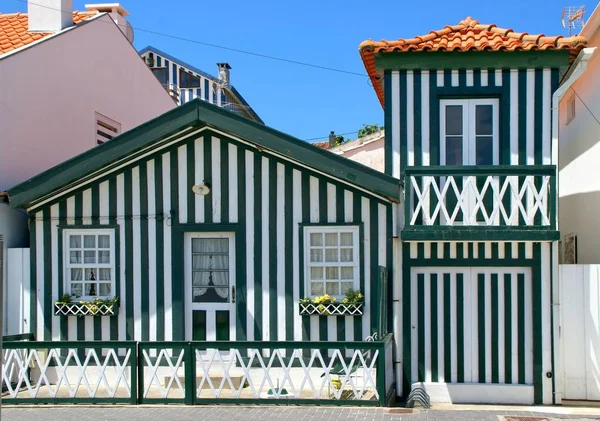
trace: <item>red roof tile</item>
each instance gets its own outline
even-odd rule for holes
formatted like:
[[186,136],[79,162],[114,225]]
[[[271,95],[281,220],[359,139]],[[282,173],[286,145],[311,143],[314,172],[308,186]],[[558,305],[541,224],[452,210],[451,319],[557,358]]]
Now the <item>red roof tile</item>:
[[381,53],[431,51],[519,51],[542,50],[569,50],[572,62],[587,42],[585,38],[578,36],[568,37],[556,36],[548,37],[542,34],[536,35],[516,32],[511,29],[500,28],[493,24],[481,24],[476,20],[468,17],[457,25],[447,26],[443,29],[430,31],[428,34],[408,39],[401,39],[390,41],[385,40],[379,41],[368,40],[361,43],[359,49],[363,62],[382,105],[384,104],[384,93],[375,68],[375,55]]
[[[32,43],[47,36],[52,35],[52,33],[32,33],[28,31],[28,15],[25,13],[0,14],[0,55],[4,54],[16,49]],[[73,23],[77,24],[98,14],[98,11],[75,11],[73,14]]]

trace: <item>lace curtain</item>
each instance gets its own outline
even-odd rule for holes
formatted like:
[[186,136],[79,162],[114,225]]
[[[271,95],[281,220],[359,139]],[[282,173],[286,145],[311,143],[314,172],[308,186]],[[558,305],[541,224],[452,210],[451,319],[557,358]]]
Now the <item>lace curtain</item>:
[[[196,296],[203,296],[208,290],[208,288],[197,288],[200,287],[215,286],[214,290],[220,297],[225,298],[228,296],[229,283],[229,248],[228,239],[204,238],[194,238],[192,241],[192,267],[194,294]],[[218,287],[223,285],[223,289]]]

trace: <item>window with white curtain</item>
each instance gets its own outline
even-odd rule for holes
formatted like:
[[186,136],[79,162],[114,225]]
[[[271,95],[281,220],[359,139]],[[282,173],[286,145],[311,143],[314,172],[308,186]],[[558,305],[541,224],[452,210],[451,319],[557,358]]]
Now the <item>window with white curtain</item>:
[[197,303],[225,303],[229,302],[230,280],[230,238],[203,238],[192,238],[192,302]]
[[65,230],[64,235],[65,248],[64,259],[66,292],[82,299],[111,298],[115,295],[114,285],[115,273],[115,254],[114,229]]
[[306,226],[304,230],[304,241],[305,249],[304,253],[305,271],[305,295],[314,297],[326,294],[341,299],[349,289],[359,289],[360,281],[359,246],[359,226]]

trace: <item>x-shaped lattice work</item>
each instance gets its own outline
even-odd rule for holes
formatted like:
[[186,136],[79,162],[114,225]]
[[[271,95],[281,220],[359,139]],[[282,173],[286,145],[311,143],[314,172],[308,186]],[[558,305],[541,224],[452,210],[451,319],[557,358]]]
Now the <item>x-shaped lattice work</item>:
[[334,303],[322,304],[304,303],[300,303],[300,314],[303,315],[343,315],[347,316],[362,315],[364,310],[362,310],[363,304],[361,303],[356,304]]
[[[149,397],[154,385],[161,398],[172,398],[172,392],[176,392],[177,398],[185,398],[185,387],[181,380],[180,375],[183,371],[184,357],[185,353],[183,349],[179,350],[179,353],[175,352],[171,352],[166,349],[161,349],[155,358],[153,364],[151,354],[157,352],[154,350],[149,350],[143,349],[142,354],[146,366],[150,372],[145,373],[144,390],[144,398]],[[162,376],[164,380],[164,388],[161,380]]]

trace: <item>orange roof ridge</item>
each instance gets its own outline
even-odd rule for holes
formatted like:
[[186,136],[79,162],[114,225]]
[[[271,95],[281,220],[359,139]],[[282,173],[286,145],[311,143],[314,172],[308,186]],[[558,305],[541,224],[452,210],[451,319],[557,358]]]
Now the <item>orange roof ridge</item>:
[[457,51],[461,52],[472,51],[519,51],[542,50],[557,50],[562,49],[571,51],[570,58],[572,62],[579,52],[587,43],[586,39],[580,36],[565,37],[561,36],[546,36],[542,34],[529,34],[525,32],[516,32],[512,29],[501,28],[494,24],[483,24],[469,16],[462,20],[456,25],[448,25],[439,30],[431,30],[428,34],[407,39],[387,40],[375,41],[371,39],[362,42],[358,47],[366,69],[382,105],[384,104],[384,93],[375,68],[375,54],[396,52],[437,51]]
[[[28,13],[17,12],[16,13],[4,14],[0,13],[0,56],[14,50],[25,46],[48,36],[52,35],[52,33],[33,33],[28,31]],[[73,11],[73,23],[78,24],[99,14],[97,11]]]

